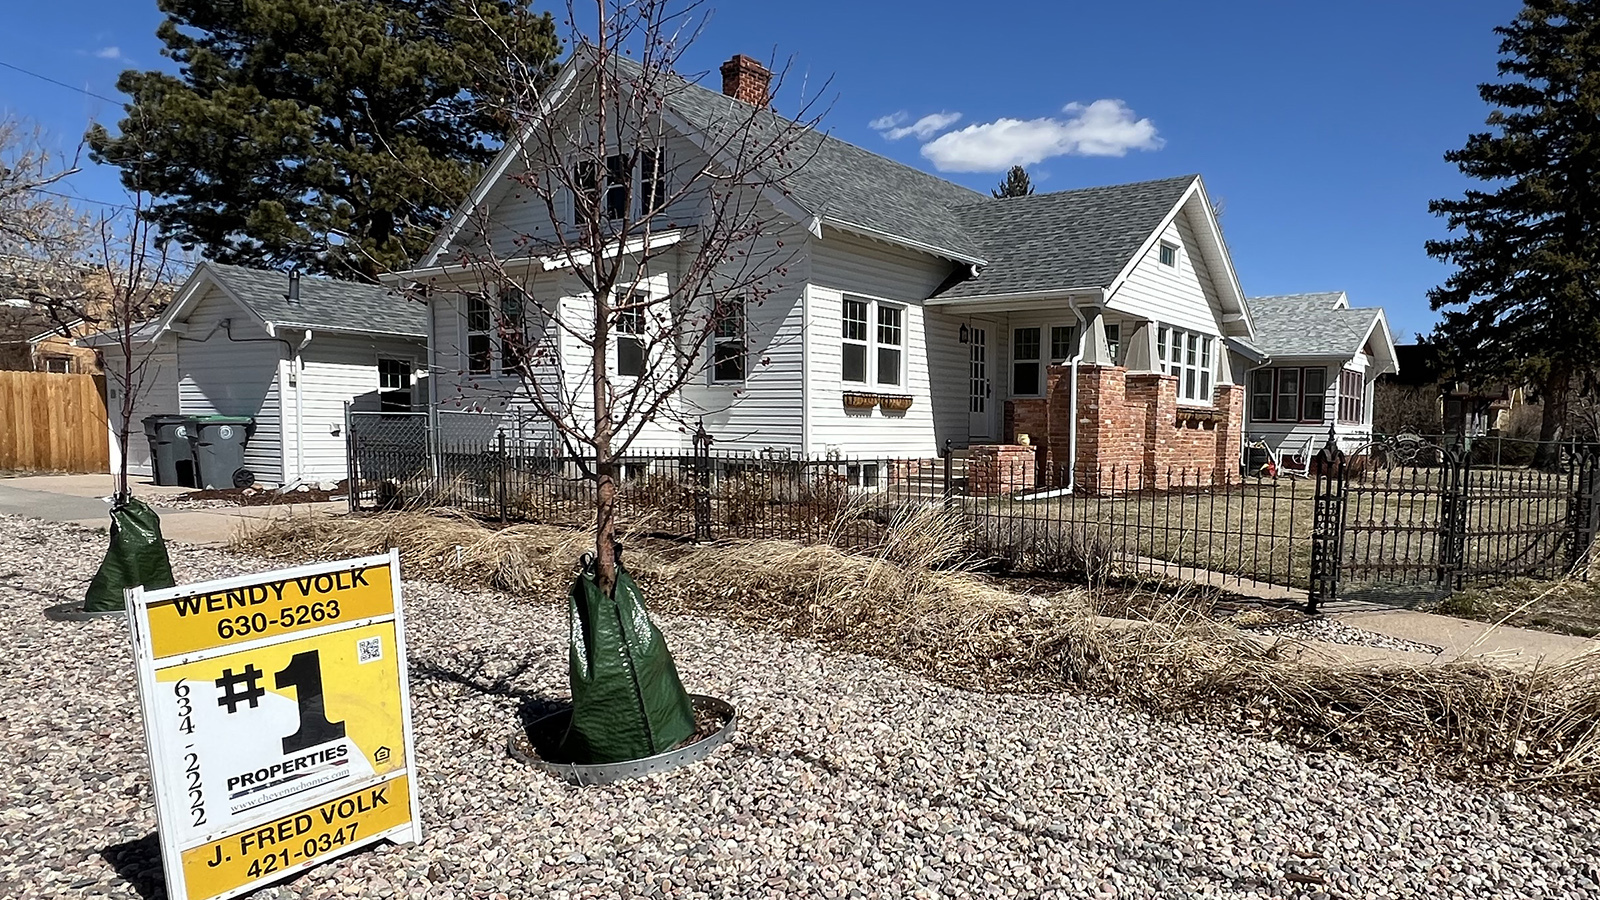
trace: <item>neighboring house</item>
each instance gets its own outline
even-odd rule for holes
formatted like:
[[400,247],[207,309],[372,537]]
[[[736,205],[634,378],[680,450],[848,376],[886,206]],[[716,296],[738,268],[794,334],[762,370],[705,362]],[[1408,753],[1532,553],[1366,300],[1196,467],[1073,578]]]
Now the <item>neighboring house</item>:
[[[1436,349],[1428,344],[1403,344],[1396,347],[1402,371],[1383,380],[1402,387],[1428,391],[1436,399],[1437,407],[1432,416],[1432,424],[1441,426],[1445,434],[1473,437],[1503,434],[1510,425],[1513,413],[1527,404],[1527,389],[1504,381],[1477,385],[1447,379]],[[1407,422],[1404,427],[1419,428],[1425,423]]]
[[[1122,465],[1144,475],[1181,468],[1197,476],[1236,473],[1242,435],[1243,371],[1255,330],[1209,198],[1198,175],[997,200],[812,130],[794,155],[808,161],[776,190],[765,191],[772,221],[758,240],[792,253],[782,280],[695,364],[705,370],[683,393],[685,409],[700,410],[719,450],[774,450],[821,457],[934,457],[944,449],[1011,443],[1029,434],[1037,461],[1068,478]],[[432,313],[431,360],[438,406],[520,414],[528,404],[494,325],[493,303],[520,299],[485,297],[466,258],[489,247],[536,247],[556,228],[542,204],[525,195],[515,144],[508,147],[415,270],[397,275],[395,282],[426,285]],[[658,151],[680,170],[698,171],[711,136],[751,113],[742,97],[766,106],[768,73],[743,56],[723,67],[723,94],[688,84],[668,95],[670,134]],[[565,308],[583,309],[585,294],[560,260],[522,251],[502,268],[528,275],[529,292]],[[587,347],[517,317],[522,342],[548,349],[549,369],[534,376],[568,383],[585,377]],[[641,448],[681,448],[689,435],[665,423],[640,439]],[[588,62],[579,54],[553,84],[551,108],[561,110],[561,93]],[[692,206],[671,215],[679,230],[660,233],[659,241],[687,240],[697,211]],[[626,333],[609,352],[612,373],[629,364]],[[860,409],[861,397],[893,397],[895,402]],[[673,279],[670,264],[648,279]]]
[[1248,302],[1256,330],[1255,346],[1265,358],[1249,370],[1247,385],[1247,431],[1251,440],[1263,440],[1282,452],[1296,456],[1319,452],[1326,444],[1331,430],[1343,450],[1359,449],[1372,436],[1374,384],[1379,376],[1398,371],[1397,352],[1382,308],[1352,308],[1344,291],[1250,298]]
[[[419,383],[425,357],[426,318],[423,307],[382,287],[204,262],[196,269],[160,320],[138,332],[148,357],[139,386],[130,452],[130,471],[149,476],[150,462],[142,424],[143,416],[156,414],[249,416],[256,422],[245,451],[245,464],[261,483],[272,485],[345,478],[346,470],[345,411],[402,412],[420,409],[426,395]],[[121,401],[116,377],[108,377],[108,406],[114,417]],[[85,342],[107,344],[105,334]]]
[[94,349],[84,344],[79,343],[77,339],[95,333],[97,328],[81,319],[69,323],[62,329],[52,329],[39,333],[28,339],[29,360],[33,370],[69,374],[101,374],[101,367]]

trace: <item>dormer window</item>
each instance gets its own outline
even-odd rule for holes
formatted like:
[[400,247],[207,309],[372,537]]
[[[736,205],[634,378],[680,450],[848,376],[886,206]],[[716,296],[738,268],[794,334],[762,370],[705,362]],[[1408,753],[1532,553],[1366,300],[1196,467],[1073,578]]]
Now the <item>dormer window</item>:
[[1169,267],[1176,267],[1178,258],[1178,246],[1169,243],[1162,242],[1159,247],[1159,260],[1162,265]]

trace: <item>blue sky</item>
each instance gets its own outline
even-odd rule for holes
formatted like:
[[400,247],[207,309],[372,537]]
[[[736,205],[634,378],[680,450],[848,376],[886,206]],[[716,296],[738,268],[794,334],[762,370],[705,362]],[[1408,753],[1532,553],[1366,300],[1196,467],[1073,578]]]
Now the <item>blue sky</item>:
[[[1040,191],[1200,173],[1224,208],[1223,225],[1244,290],[1251,295],[1343,289],[1356,305],[1382,305],[1401,340],[1432,326],[1425,293],[1449,272],[1424,254],[1421,243],[1444,229],[1427,211],[1428,199],[1459,194],[1467,183],[1440,155],[1482,127],[1487,112],[1474,87],[1494,77],[1496,39],[1490,29],[1511,19],[1521,5],[1513,0],[1347,0],[1341,3],[1234,2],[1054,3],[834,2],[795,4],[723,0],[686,62],[717,84],[716,65],[734,53],[794,59],[795,76],[779,104],[793,104],[799,76],[815,93],[828,78],[826,127],[844,139],[975,188],[995,186],[1002,172],[970,171],[1025,160]],[[67,0],[10,9],[0,60],[113,99],[122,68],[163,66],[154,32],[161,17],[152,0]],[[70,152],[90,119],[115,123],[120,107],[0,66],[0,108],[43,124],[52,142]],[[66,189],[92,200],[121,200],[117,176],[89,165]]]

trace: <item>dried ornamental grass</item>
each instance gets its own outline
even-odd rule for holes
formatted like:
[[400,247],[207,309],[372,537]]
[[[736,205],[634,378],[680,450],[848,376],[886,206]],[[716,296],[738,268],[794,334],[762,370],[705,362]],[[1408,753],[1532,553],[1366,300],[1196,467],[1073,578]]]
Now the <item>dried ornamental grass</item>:
[[[877,554],[851,555],[829,546],[775,541],[731,542],[708,546],[646,544],[629,548],[625,560],[659,611],[716,616],[878,657],[945,682],[980,691],[1042,691],[1072,686],[1125,699],[1162,716],[1223,724],[1306,747],[1343,749],[1363,756],[1420,765],[1462,777],[1600,794],[1600,654],[1524,672],[1471,663],[1428,666],[1337,665],[1304,660],[1206,616],[1201,599],[1180,594],[1159,603],[1119,604],[1144,611],[1144,621],[1102,618],[1093,591],[1074,589],[1034,598],[1003,590],[967,569],[974,562],[957,518],[934,507],[895,521]],[[563,597],[577,557],[591,545],[588,533],[528,524],[493,530],[461,515],[398,513],[376,517],[273,519],[240,539],[237,549],[260,554],[328,558],[399,549],[408,574],[464,585],[483,585],[552,601]]]

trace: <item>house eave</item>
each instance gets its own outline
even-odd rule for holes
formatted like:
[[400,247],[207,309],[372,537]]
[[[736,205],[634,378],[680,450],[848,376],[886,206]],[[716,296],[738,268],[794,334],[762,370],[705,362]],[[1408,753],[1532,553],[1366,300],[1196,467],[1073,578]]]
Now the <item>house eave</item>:
[[986,259],[943,247],[922,242],[826,216],[818,216],[818,237],[823,236],[822,229],[831,228],[957,262],[981,267],[989,264]]
[[[590,256],[585,250],[570,254],[565,253],[523,256],[495,261],[494,266],[501,270],[548,272],[588,263]],[[430,266],[382,275],[379,280],[387,286],[438,278],[450,278],[464,274],[477,273],[486,263],[479,261]],[[607,258],[620,254],[629,255],[671,247],[685,238],[688,229],[677,229],[632,239],[621,245],[611,244],[602,255]]]
[[1104,297],[1104,290],[1096,286],[992,294],[969,297],[953,298],[932,297],[926,300],[924,306],[952,309],[986,309],[1003,308],[1016,303],[1046,300],[1060,300],[1066,302],[1091,298],[1098,302]]

